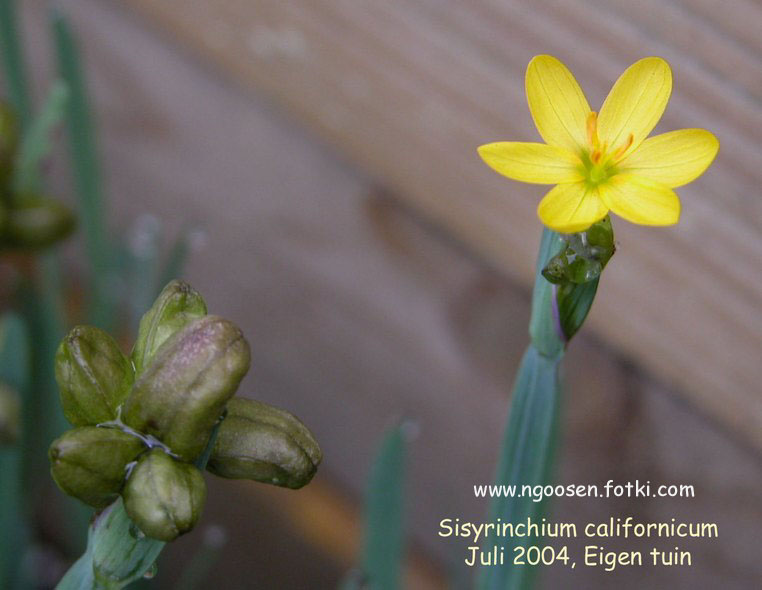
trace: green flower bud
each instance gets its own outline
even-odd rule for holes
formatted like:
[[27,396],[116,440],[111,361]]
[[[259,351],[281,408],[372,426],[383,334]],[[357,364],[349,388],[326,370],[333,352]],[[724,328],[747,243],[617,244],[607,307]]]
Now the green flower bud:
[[139,331],[132,353],[132,358],[135,368],[136,374],[140,375],[144,369],[150,364],[159,347],[173,334],[186,326],[192,321],[207,314],[206,305],[200,294],[186,283],[174,280],[167,284],[150,309],[145,313],[140,322]]
[[128,515],[141,531],[149,537],[167,542],[192,529],[200,517],[206,497],[206,487],[203,477],[197,468],[190,464],[178,462],[159,449],[154,449],[139,460],[128,479],[123,492],[124,506]]
[[118,429],[90,426],[83,426],[66,432],[52,443],[49,450],[52,477],[63,492],[97,508],[103,508],[115,500],[125,481],[127,464],[135,460],[145,448],[141,440]]
[[134,379],[131,363],[111,336],[99,329],[91,326],[77,326],[64,338],[57,351],[55,359],[55,374],[60,390],[61,401],[65,417],[74,425],[92,425],[113,420],[117,417],[117,411],[129,392]]
[[565,246],[557,255],[552,258],[542,270],[544,278],[555,285],[555,315],[564,338],[568,342],[581,327],[589,311],[596,293],[600,275],[615,251],[614,235],[609,216],[593,224],[585,231],[563,236]]
[[165,341],[155,354],[152,362],[138,378],[122,409],[122,420],[129,426],[143,433],[152,435],[159,439],[184,461],[193,461],[200,455],[206,446],[213,428],[228,401],[234,394],[241,380],[248,370],[250,361],[249,347],[240,330],[232,323],[217,316],[208,315],[195,320]]
[[566,245],[559,254],[553,257],[542,271],[543,276],[550,282],[558,285],[587,283],[597,279],[615,251],[613,230],[609,218],[607,217],[592,225],[585,231],[564,236]]
[[9,247],[18,248],[44,248],[53,244],[68,236],[74,229],[76,222],[75,218],[70,209],[60,202],[50,199],[43,199],[36,197],[31,197],[23,200],[6,211],[7,217],[4,224],[3,243]]
[[18,396],[15,390],[4,384],[0,383],[0,445],[5,444],[13,444],[18,438],[20,427],[20,404]]
[[322,459],[322,452],[313,435],[299,419],[285,411],[257,401],[241,398],[234,398],[227,404],[227,415],[221,425],[207,466],[208,470],[222,477],[236,479],[243,478],[295,489],[306,485],[313,477]]

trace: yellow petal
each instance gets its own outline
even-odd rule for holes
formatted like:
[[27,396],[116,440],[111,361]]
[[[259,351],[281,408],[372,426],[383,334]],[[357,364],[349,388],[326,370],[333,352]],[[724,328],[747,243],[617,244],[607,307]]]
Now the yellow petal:
[[[598,118],[598,133],[600,141],[612,149],[628,146],[626,153],[632,153],[648,135],[662,116],[670,96],[672,87],[672,79],[670,67],[666,61],[658,57],[648,57],[638,61],[627,69],[615,83],[601,108]],[[632,133],[632,142],[629,138]]]
[[575,183],[559,184],[548,192],[539,204],[537,212],[542,222],[550,228],[563,233],[572,233],[584,230],[597,221],[603,218],[608,213],[608,209],[599,197],[597,189],[591,188],[584,183]]
[[528,183],[553,184],[582,180],[581,170],[582,164],[579,158],[568,150],[539,143],[507,142],[497,142],[480,146],[477,151],[484,161],[497,172],[512,179]]
[[599,186],[600,197],[611,211],[630,222],[643,225],[663,226],[677,223],[680,215],[680,205],[679,198],[673,190],[665,185],[647,178],[631,174],[618,174],[605,183]]
[[713,134],[703,129],[682,129],[648,138],[629,156],[619,166],[622,171],[646,177],[673,188],[691,182],[703,173],[715,158],[719,148],[719,142]]
[[566,66],[557,59],[548,55],[539,55],[532,59],[527,68],[525,81],[527,98],[531,114],[539,133],[546,143],[578,152],[586,145],[587,139],[586,123],[590,110],[588,103],[576,80]]

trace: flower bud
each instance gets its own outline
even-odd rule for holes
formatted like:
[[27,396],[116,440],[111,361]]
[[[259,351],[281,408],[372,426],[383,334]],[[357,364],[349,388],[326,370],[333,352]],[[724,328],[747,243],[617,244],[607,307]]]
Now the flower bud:
[[118,429],[92,426],[83,426],[68,431],[52,443],[49,449],[52,477],[63,492],[97,508],[103,508],[112,502],[121,490],[125,481],[127,464],[134,460],[145,448],[141,440]]
[[3,242],[8,246],[16,248],[44,248],[53,244],[68,236],[73,230],[76,224],[75,218],[71,210],[63,204],[55,200],[36,197],[28,197],[7,210],[7,217],[4,228]]
[[18,438],[20,427],[20,404],[18,396],[15,390],[0,382],[0,445],[14,443]]
[[128,394],[134,379],[134,375],[130,361],[121,351],[112,337],[100,329],[90,326],[76,326],[64,339],[57,350],[55,360],[55,374],[60,390],[61,401],[65,417],[75,426],[96,424],[113,420],[117,417],[117,410]]
[[550,282],[558,285],[587,283],[597,279],[615,251],[614,237],[610,219],[606,217],[592,225],[584,231],[564,236],[565,246],[558,254],[551,259],[542,271],[543,276]]
[[192,529],[200,517],[206,497],[206,486],[200,471],[193,465],[176,461],[160,449],[153,449],[139,460],[129,477],[123,492],[124,505],[126,512],[139,529],[149,537],[167,542]]
[[299,419],[285,411],[257,401],[241,398],[234,398],[227,404],[227,415],[219,429],[213,450],[206,468],[218,476],[235,479],[243,478],[295,489],[306,485],[313,477],[322,459],[322,452],[313,435]]
[[141,318],[138,336],[132,352],[132,358],[135,368],[136,374],[140,375],[144,369],[149,365],[159,347],[173,334],[183,328],[193,320],[206,315],[207,311],[206,305],[200,294],[186,283],[174,280],[167,284],[155,301],[151,308]]
[[562,333],[564,341],[568,342],[581,327],[589,311],[596,293],[600,275],[615,251],[614,234],[608,215],[584,231],[564,236],[565,247],[542,269],[543,276],[550,282],[556,285],[555,294],[555,316]]
[[241,380],[248,370],[250,361],[249,347],[240,330],[232,323],[217,316],[208,315],[195,320],[166,340],[157,351],[151,363],[138,378],[122,409],[122,420],[129,426],[143,433],[152,435],[159,439],[184,461],[193,461],[203,452],[212,430],[227,402],[234,394]]

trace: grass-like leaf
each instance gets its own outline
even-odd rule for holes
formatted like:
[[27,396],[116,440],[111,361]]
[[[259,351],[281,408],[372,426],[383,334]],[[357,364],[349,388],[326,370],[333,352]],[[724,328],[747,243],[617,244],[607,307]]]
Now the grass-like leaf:
[[109,283],[111,255],[111,244],[107,237],[100,166],[96,144],[94,125],[78,49],[75,40],[65,16],[54,7],[52,18],[52,30],[57,53],[60,73],[70,92],[70,97],[67,102],[66,115],[71,160],[79,205],[80,218],[90,270],[90,297],[89,322],[107,330],[113,321],[113,302],[109,292]]
[[366,526],[362,567],[363,579],[375,590],[396,590],[401,587],[402,567],[404,548],[403,505],[404,470],[406,449],[405,438],[406,425],[402,424],[388,431],[384,437],[371,471],[366,506]]
[[36,116],[23,136],[19,152],[16,158],[12,181],[15,195],[23,196],[33,193],[38,193],[42,188],[41,164],[51,149],[50,135],[53,129],[62,119],[68,95],[68,90],[65,83],[57,81],[53,85],[40,113]]
[[22,130],[26,129],[30,122],[33,108],[28,88],[23,48],[19,39],[16,12],[16,2],[12,0],[1,0],[0,5],[0,59],[2,63],[7,86],[8,98],[20,120]]

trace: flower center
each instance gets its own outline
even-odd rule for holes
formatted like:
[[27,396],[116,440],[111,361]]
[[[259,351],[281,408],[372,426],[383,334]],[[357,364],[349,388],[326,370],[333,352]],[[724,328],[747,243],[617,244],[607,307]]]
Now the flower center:
[[617,165],[633,143],[634,137],[632,133],[628,134],[628,139],[620,146],[611,150],[606,142],[601,144],[597,131],[597,113],[593,110],[589,115],[587,121],[587,136],[589,148],[581,153],[582,167],[582,173],[586,181],[591,187],[595,187],[605,182],[618,172]]

